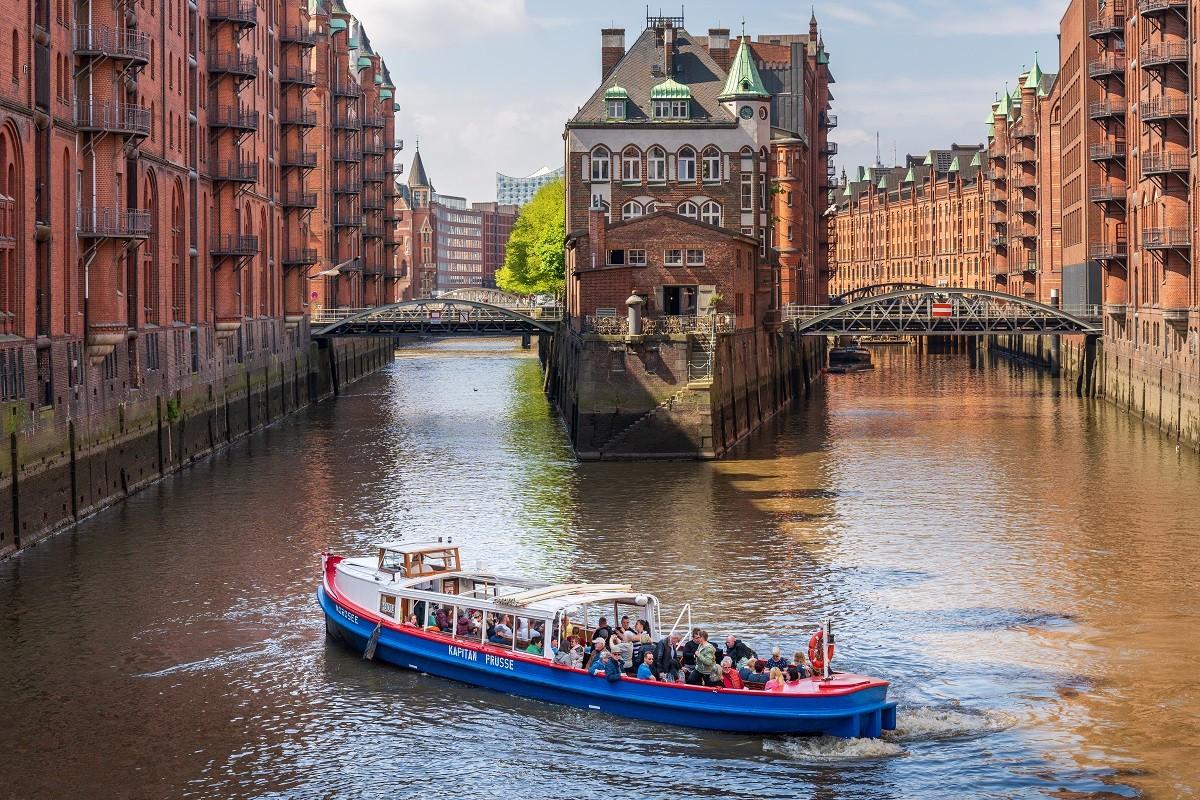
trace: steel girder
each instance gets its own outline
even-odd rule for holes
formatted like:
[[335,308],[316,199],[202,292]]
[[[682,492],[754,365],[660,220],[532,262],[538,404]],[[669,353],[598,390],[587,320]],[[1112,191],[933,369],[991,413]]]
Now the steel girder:
[[536,318],[512,309],[470,300],[440,298],[415,300],[366,310],[330,324],[312,333],[313,337],[358,336],[373,336],[407,334],[469,336],[553,333],[561,320],[560,316]]

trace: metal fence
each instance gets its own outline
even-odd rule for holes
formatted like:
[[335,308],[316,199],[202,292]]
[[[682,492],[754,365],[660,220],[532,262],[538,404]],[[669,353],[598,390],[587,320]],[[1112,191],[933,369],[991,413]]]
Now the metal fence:
[[[647,317],[642,320],[642,334],[647,335],[693,334],[702,333],[732,333],[736,328],[736,317],[732,314],[719,313],[700,315],[671,315],[656,317]],[[585,331],[602,335],[629,335],[627,316],[588,316],[585,320]]]

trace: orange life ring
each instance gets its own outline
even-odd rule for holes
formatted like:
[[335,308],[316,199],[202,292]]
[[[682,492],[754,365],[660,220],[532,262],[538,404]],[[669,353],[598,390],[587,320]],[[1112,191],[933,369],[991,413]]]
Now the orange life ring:
[[[824,630],[819,628],[810,638],[808,645],[808,656],[814,671],[818,676],[823,674],[825,663]],[[835,649],[831,636],[831,640],[828,649],[829,660],[832,661]]]

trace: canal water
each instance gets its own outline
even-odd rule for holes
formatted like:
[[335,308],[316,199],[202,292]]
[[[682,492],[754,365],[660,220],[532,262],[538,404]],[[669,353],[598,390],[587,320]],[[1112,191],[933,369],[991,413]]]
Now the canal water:
[[[829,378],[812,398],[729,460],[709,464],[575,464],[543,397],[537,361],[494,341],[442,345],[405,355],[340,398],[285,421],[0,565],[0,798],[583,797],[859,798],[1192,797],[1200,793],[1200,591],[1200,459],[1105,405],[1081,401],[1030,368],[899,348],[883,353],[874,372]],[[369,662],[327,640],[314,600],[320,550],[361,553],[382,536],[452,536],[467,559],[531,575],[635,582],[652,587],[670,609],[689,599],[708,630],[791,652],[808,638],[807,623],[828,614],[837,622],[839,667],[887,676],[900,703],[900,731],[881,741],[745,737],[677,729],[525,701]]]

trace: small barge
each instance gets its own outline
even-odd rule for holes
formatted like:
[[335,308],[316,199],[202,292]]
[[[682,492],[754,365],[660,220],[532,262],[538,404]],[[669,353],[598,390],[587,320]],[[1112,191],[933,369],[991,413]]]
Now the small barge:
[[871,353],[868,349],[858,346],[840,346],[832,348],[829,352],[829,372],[840,373],[868,370],[873,368]]
[[[735,689],[638,679],[624,675],[615,680],[555,661],[552,646],[565,631],[590,639],[603,616],[632,615],[648,627],[655,642],[663,636],[658,598],[623,584],[550,583],[462,568],[459,548],[449,543],[390,543],[380,544],[375,555],[351,558],[324,553],[317,598],[325,617],[327,632],[367,658],[527,698],[662,723],[723,731],[762,734],[823,734],[841,737],[877,737],[896,726],[896,703],[887,700],[888,682],[878,678],[832,671],[833,639],[826,622],[818,641],[823,674],[788,685],[785,691]],[[514,631],[510,642],[497,643],[486,636],[490,621],[510,621],[504,628]],[[523,630],[535,643],[544,630],[547,647],[531,647],[520,639]],[[690,612],[686,605],[675,623],[677,627]]]

